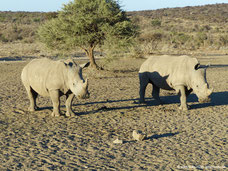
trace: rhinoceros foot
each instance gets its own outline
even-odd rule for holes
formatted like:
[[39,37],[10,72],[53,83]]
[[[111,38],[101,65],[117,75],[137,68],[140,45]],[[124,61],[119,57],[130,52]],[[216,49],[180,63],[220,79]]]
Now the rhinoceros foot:
[[188,111],[188,107],[186,106],[182,106],[182,105],[178,108],[183,111]]
[[67,116],[65,117],[72,117],[76,116],[74,112],[72,111],[67,111],[65,115]]
[[35,106],[36,107],[30,106],[28,109],[28,111],[33,112],[39,109],[39,107]]
[[141,99],[137,102],[140,104],[146,104],[148,103],[144,100],[141,100]]
[[28,111],[32,112],[36,110],[35,109],[34,107],[30,107],[29,106]]
[[62,116],[61,115],[59,112],[53,111],[51,115],[51,116],[56,117]]

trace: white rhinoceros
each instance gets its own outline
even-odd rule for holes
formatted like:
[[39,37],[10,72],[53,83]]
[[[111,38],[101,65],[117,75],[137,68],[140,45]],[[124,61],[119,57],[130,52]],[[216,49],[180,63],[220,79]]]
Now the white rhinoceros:
[[64,61],[63,60],[55,61],[45,58],[40,59],[34,59],[23,68],[21,76],[22,81],[26,89],[30,102],[29,111],[34,111],[38,108],[36,104],[36,99],[38,95],[45,96],[50,96],[53,104],[53,109],[52,116],[60,116],[60,96],[66,95],[66,116],[75,116],[71,108],[72,106],[72,101],[75,95],[78,98],[89,98],[88,88],[88,84],[87,79],[85,81],[82,76],[82,68],[86,67],[90,64],[88,63],[81,65],[76,64],[73,60],[69,59]]
[[144,104],[145,100],[144,98],[145,94],[145,89],[150,82],[153,86],[152,96],[160,103],[161,103],[159,96],[160,89],[171,90],[175,90],[179,94],[181,103],[180,108],[182,110],[188,110],[186,100],[187,96],[193,91],[197,96],[200,101],[204,101],[209,100],[209,97],[214,89],[209,89],[209,86],[206,80],[206,68],[200,68],[200,64],[196,58],[192,58],[188,56],[181,56],[177,57],[165,55],[163,56],[153,57],[149,57],[141,66],[139,73],[140,87],[140,98],[139,102]]

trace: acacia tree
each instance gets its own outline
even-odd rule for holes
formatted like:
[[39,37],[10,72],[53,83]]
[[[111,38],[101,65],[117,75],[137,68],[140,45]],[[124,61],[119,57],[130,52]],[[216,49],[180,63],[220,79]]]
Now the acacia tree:
[[102,46],[107,40],[110,43],[125,45],[131,42],[137,33],[137,30],[135,26],[129,19],[124,11],[120,7],[118,1],[112,0],[74,0],[68,4],[64,5],[61,11],[59,11],[58,17],[48,21],[44,24],[38,29],[38,34],[41,42],[45,43],[49,47],[53,49],[59,49],[70,50],[79,47],[84,50],[87,56],[89,57],[91,66],[98,68],[94,58],[94,50],[98,45]]

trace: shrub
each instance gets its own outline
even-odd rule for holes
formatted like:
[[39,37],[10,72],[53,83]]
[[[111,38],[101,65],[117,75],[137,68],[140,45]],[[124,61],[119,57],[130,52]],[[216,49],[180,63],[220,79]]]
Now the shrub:
[[26,40],[31,43],[34,41],[35,37],[35,31],[36,27],[35,26],[25,25],[20,25],[10,24],[3,28],[1,29],[0,34],[0,41],[5,42],[12,42],[20,40]]
[[8,41],[3,34],[0,34],[0,41],[3,42],[8,42]]
[[41,18],[35,18],[34,17],[33,22],[41,22]]
[[228,45],[228,35],[221,35],[219,38],[219,43],[221,46],[225,46]]
[[57,18],[58,14],[57,12],[47,12],[49,13],[45,13],[45,20],[49,20],[55,18]]
[[171,32],[170,38],[171,36],[170,40],[171,38],[171,43],[178,44],[179,45],[183,45],[187,42],[191,40],[193,38],[189,35],[184,33],[179,33],[173,32],[172,34]]
[[160,27],[162,22],[158,19],[155,19],[151,21],[151,25],[154,27]]
[[206,33],[202,32],[198,32],[196,35],[196,40],[199,45],[204,44],[204,41],[208,39],[208,37]]
[[155,33],[157,32],[153,33],[145,33],[140,35],[139,39],[142,43],[142,41],[146,42],[150,42],[161,41],[163,36],[162,33],[159,32]]

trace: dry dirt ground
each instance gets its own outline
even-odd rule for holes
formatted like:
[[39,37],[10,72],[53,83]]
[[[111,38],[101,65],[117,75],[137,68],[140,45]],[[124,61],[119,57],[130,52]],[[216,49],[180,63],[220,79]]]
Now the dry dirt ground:
[[[159,170],[208,169],[212,170],[227,169],[228,163],[227,133],[228,129],[228,56],[210,56],[198,58],[202,64],[212,63],[212,67],[208,69],[207,76],[210,86],[215,89],[211,97],[211,103],[199,104],[195,95],[191,94],[187,101],[191,108],[188,112],[178,111],[179,99],[174,92],[161,91],[162,100],[166,103],[160,107],[151,97],[151,86],[148,86],[146,94],[148,105],[137,105],[139,84],[137,72],[144,59],[124,59],[112,62],[106,66],[109,70],[93,73],[88,68],[82,74],[89,79],[89,90],[91,95],[90,99],[82,100],[74,100],[73,109],[78,116],[69,118],[61,117],[51,117],[52,104],[49,98],[38,97],[38,105],[41,109],[35,112],[27,112],[29,101],[20,79],[20,73],[27,62],[0,62],[0,170],[72,170],[76,169],[83,170]],[[132,137],[133,130],[140,130],[148,136],[144,141],[134,141]],[[113,141],[117,138],[123,140],[123,144],[114,144]],[[65,112],[63,96],[61,111]]]

